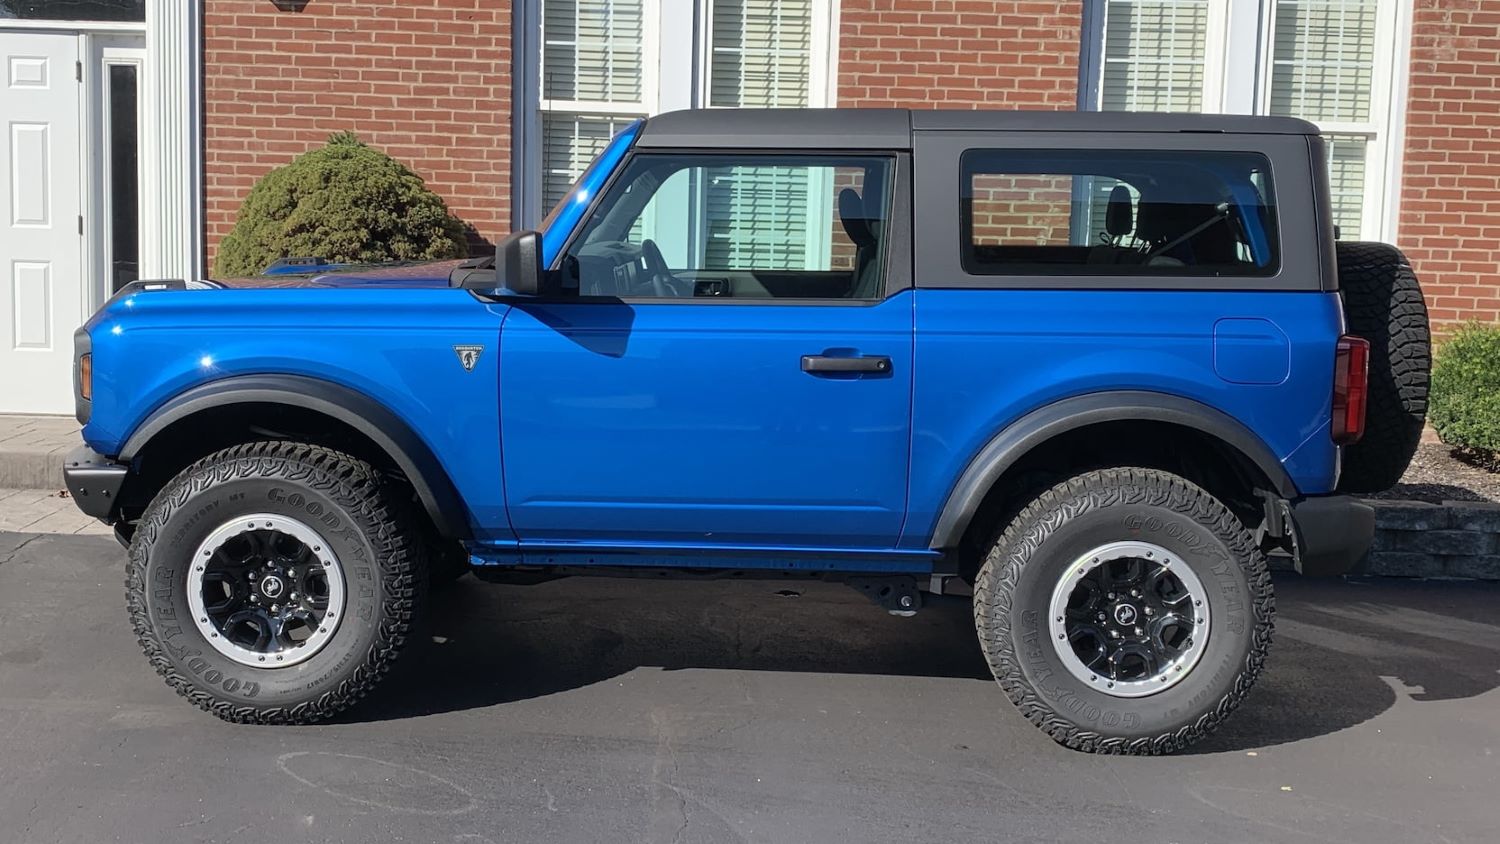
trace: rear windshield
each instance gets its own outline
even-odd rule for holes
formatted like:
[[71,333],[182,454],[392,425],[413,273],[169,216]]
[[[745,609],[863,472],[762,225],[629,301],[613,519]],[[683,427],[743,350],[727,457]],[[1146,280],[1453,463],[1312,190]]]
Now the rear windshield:
[[961,246],[964,269],[974,275],[1073,274],[1128,276],[1172,275],[1242,277],[1275,275],[1279,265],[1276,215],[1268,159],[1256,153],[1122,150],[1010,150],[970,150],[963,155]]

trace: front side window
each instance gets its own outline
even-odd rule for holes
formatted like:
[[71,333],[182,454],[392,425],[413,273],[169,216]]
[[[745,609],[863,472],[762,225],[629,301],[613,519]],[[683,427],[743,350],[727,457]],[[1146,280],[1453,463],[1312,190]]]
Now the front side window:
[[963,155],[961,242],[965,270],[980,275],[1051,273],[1138,276],[1147,275],[1270,276],[1278,269],[1276,219],[1267,158],[1259,154],[1170,151],[1104,151],[972,150]]
[[892,159],[881,157],[799,156],[639,155],[632,159],[595,211],[562,263],[564,289],[576,288],[579,295],[631,298],[878,299],[883,295],[884,252],[891,191]]

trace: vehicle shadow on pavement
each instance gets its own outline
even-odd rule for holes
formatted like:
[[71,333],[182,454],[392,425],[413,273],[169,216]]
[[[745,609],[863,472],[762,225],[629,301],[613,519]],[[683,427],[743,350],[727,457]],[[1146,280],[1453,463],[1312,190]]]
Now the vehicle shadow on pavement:
[[[644,667],[940,677],[989,682],[990,674],[976,643],[967,598],[935,598],[913,618],[892,618],[845,586],[754,581],[664,582],[644,580],[570,579],[529,587],[489,586],[468,578],[434,595],[432,628],[378,694],[340,720],[378,721],[492,706],[580,688]],[[1190,752],[1207,753],[1254,749],[1330,734],[1363,723],[1392,707],[1401,695],[1417,702],[1473,697],[1500,687],[1500,614],[1480,610],[1500,605],[1500,585],[1413,582],[1400,580],[1322,581],[1279,576],[1277,628],[1268,666],[1246,703],[1212,736]],[[1484,592],[1485,600],[1454,602],[1458,590]],[[1003,707],[1004,694],[995,687],[996,707]]]
[[[1267,668],[1242,707],[1230,716],[1216,733],[1188,752],[1201,753],[1254,749],[1333,733],[1360,724],[1386,711],[1404,697],[1420,703],[1474,697],[1500,687],[1500,611],[1500,584],[1415,581],[1389,578],[1345,581],[1306,579],[1288,575],[1277,580],[1278,610],[1275,635]],[[1481,600],[1453,601],[1460,592],[1481,593]]]
[[576,578],[529,586],[494,586],[466,578],[433,594],[431,630],[400,661],[380,692],[343,716],[344,721],[374,721],[482,707],[538,697],[591,685],[643,667],[943,677],[993,682],[975,639],[969,599],[927,596],[927,605],[911,618],[892,617],[851,588],[838,584],[772,581],[659,581],[638,579]]

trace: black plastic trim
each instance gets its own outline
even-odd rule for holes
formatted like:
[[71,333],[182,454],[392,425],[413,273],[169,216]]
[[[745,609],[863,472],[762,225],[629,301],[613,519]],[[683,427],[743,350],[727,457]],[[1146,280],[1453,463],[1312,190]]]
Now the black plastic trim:
[[64,484],[78,508],[87,515],[112,522],[112,516],[119,502],[119,493],[128,475],[128,467],[100,455],[84,444],[69,452],[64,461],[63,474]]
[[461,539],[472,537],[467,508],[433,452],[405,421],[373,398],[335,383],[296,375],[272,374],[232,377],[202,385],[182,393],[151,414],[128,439],[117,459],[130,463],[155,436],[174,423],[202,411],[228,405],[252,403],[282,404],[318,412],[343,422],[368,437],[394,460],[412,485],[441,536]]
[[1375,513],[1371,505],[1350,496],[1319,496],[1305,498],[1290,505],[1290,525],[1296,571],[1307,576],[1336,576],[1351,573],[1357,568],[1372,544],[1375,531]]
[[91,418],[92,410],[92,400],[84,397],[82,393],[81,376],[81,361],[84,355],[90,355],[92,351],[91,337],[85,328],[81,327],[74,332],[74,355],[72,365],[72,374],[73,392],[75,403],[75,417],[80,425],[87,425]]
[[1299,497],[1295,484],[1270,448],[1244,425],[1224,413],[1200,402],[1174,395],[1142,391],[1112,391],[1087,394],[1057,401],[1028,413],[995,435],[973,458],[948,495],[929,545],[936,550],[957,547],[986,494],[1006,471],[1032,449],[1061,434],[1093,424],[1127,420],[1156,421],[1184,426],[1207,434],[1232,447],[1251,461],[1268,479],[1277,493],[1288,499]]

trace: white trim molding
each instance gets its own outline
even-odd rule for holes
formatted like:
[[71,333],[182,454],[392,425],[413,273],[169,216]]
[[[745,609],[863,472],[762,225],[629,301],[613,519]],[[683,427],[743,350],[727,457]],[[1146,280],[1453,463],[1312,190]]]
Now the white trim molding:
[[202,22],[203,0],[173,0],[146,3],[147,60],[142,95],[144,100],[141,150],[143,155],[141,277],[197,279],[204,275],[204,224],[202,186],[203,160],[202,105]]

